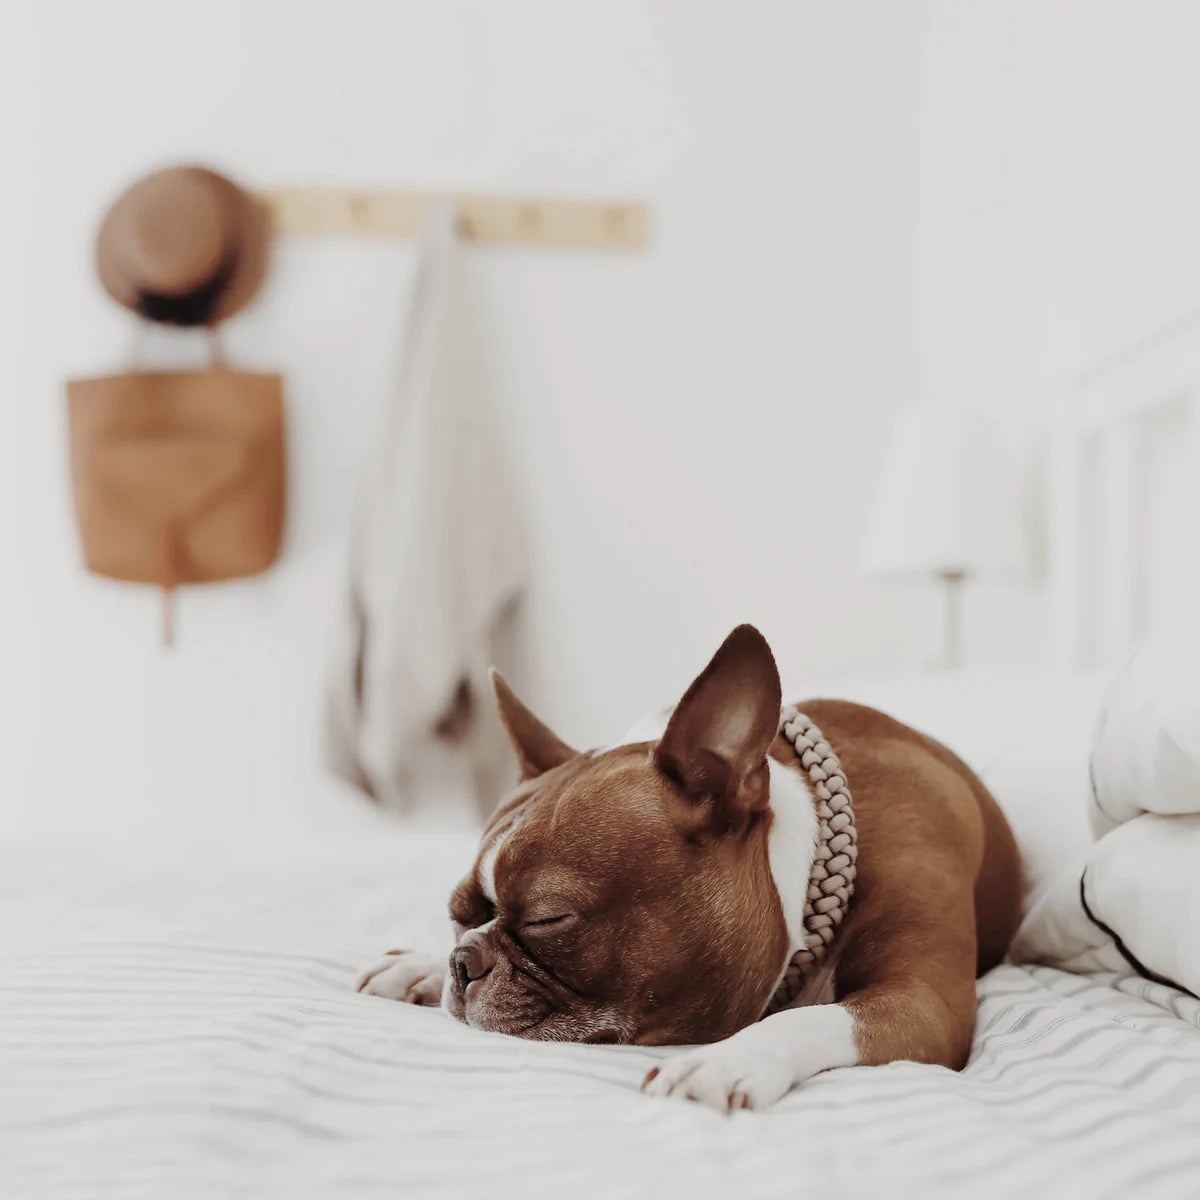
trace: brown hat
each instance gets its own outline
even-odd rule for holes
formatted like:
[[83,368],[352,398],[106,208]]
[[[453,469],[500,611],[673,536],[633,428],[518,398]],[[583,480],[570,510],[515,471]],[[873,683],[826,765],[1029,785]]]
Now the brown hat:
[[270,215],[265,205],[223,176],[201,167],[175,167],[157,171],[136,183],[115,201],[103,220],[97,238],[97,266],[101,282],[113,299],[150,320],[177,325],[215,325],[245,307],[258,292],[266,271],[270,238]]

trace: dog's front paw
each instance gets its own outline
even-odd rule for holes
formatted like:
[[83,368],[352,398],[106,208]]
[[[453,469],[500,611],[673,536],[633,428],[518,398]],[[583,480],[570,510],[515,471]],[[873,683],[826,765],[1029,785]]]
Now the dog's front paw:
[[447,959],[410,951],[389,951],[385,957],[361,975],[355,985],[357,991],[390,999],[422,1006],[436,1006],[440,1004],[447,966]]
[[793,1087],[828,1069],[853,1066],[860,1060],[851,1014],[838,1003],[784,1010],[747,1027],[723,1041],[697,1048],[670,1060],[648,1074],[641,1089],[650,1095],[679,1097],[698,1101],[724,1111],[765,1108],[777,1101]]
[[740,1109],[763,1109],[773,1104],[789,1091],[795,1080],[791,1064],[772,1053],[761,1037],[755,1035],[760,1027],[751,1027],[723,1041],[698,1048],[673,1058],[650,1071],[643,1082],[642,1091],[649,1095],[694,1100],[724,1112]]

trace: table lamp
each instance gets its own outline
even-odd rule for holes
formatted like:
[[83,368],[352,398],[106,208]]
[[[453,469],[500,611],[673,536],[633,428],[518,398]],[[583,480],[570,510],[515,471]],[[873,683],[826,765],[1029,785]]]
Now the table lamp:
[[961,587],[968,576],[1018,576],[1031,572],[1033,561],[1029,524],[1026,475],[1004,430],[978,413],[922,404],[902,412],[884,461],[862,551],[861,568],[868,573],[935,578],[944,588],[944,666],[955,669],[962,665]]

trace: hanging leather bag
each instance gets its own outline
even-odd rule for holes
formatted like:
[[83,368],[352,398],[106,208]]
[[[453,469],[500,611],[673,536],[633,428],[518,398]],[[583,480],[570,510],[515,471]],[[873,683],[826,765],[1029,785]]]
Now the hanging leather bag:
[[184,584],[210,583],[265,571],[277,558],[281,547],[285,506],[283,389],[280,375],[236,371],[217,363],[208,369],[173,372],[138,371],[71,381],[68,385],[71,469],[75,507],[85,563],[92,572],[118,579],[156,584],[168,590]]

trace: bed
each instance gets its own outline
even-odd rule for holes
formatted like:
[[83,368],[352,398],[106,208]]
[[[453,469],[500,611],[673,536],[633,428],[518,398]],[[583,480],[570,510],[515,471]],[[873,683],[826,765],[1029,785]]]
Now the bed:
[[[929,1196],[1041,1194],[1195,1196],[1200,1167],[1200,1003],[1137,977],[1073,975],[1036,965],[1004,966],[980,982],[980,1014],[970,1066],[961,1074],[908,1064],[830,1073],[794,1092],[770,1113],[721,1116],[694,1105],[643,1098],[636,1085],[666,1050],[541,1044],[477,1033],[431,1011],[354,993],[353,977],[389,945],[436,945],[444,935],[444,898],[473,853],[471,831],[390,820],[338,787],[319,783],[308,809],[325,813],[322,826],[259,838],[33,839],[0,850],[0,1108],[7,1145],[0,1159],[0,1196],[390,1196],[401,1195],[638,1196],[661,1193],[778,1196],[891,1194]],[[1086,745],[1103,677],[1079,674],[1050,688],[1019,677],[837,681],[846,690],[937,731],[969,755],[1009,809],[1030,863],[1031,894],[1053,877],[1054,858],[1036,847],[1085,843]],[[811,680],[806,691],[827,691],[836,681]]]
[[0,1106],[8,1143],[0,1160],[0,1195],[15,1197],[565,1196],[724,1195],[1195,1196],[1200,1160],[1200,1002],[1139,978],[1081,977],[1038,966],[1003,966],[981,982],[979,1019],[970,1065],[962,1074],[908,1064],[829,1073],[810,1082],[765,1114],[721,1116],[697,1105],[643,1098],[636,1084],[665,1051],[535,1043],[467,1030],[435,1011],[355,994],[352,978],[385,944],[434,936],[448,888],[471,849],[467,834],[393,826],[355,814],[341,837],[249,847],[183,844],[132,863],[127,849],[57,846],[0,853],[3,1003],[0,1009]]
[[[354,993],[353,978],[385,948],[443,939],[447,892],[473,854],[469,830],[390,821],[347,792],[314,779],[300,811],[321,817],[259,837],[105,829],[104,836],[9,838],[0,852],[0,1197],[160,1197],[605,1196],[1181,1197],[1200,1196],[1200,1001],[1123,970],[1073,974],[1032,963],[1004,965],[979,982],[980,1013],[969,1065],[961,1074],[912,1064],[831,1072],[811,1080],[766,1113],[717,1114],[695,1104],[647,1099],[636,1085],[667,1050],[524,1042],[465,1029],[439,1013]],[[1131,507],[1146,500],[1138,472],[1163,463],[1145,453],[1146,420],[1175,448],[1194,434],[1195,384],[1200,378],[1200,325],[1188,325],[1080,379],[1063,400],[1057,434],[1052,572],[1058,675],[790,680],[789,696],[837,693],[880,705],[949,742],[978,769],[1008,812],[1025,855],[1031,904],[1087,843],[1088,746],[1109,663],[1160,613],[1145,601],[1153,579]],[[1104,538],[1089,528],[1097,512],[1107,523]],[[1085,499],[1099,485],[1104,504]]]

